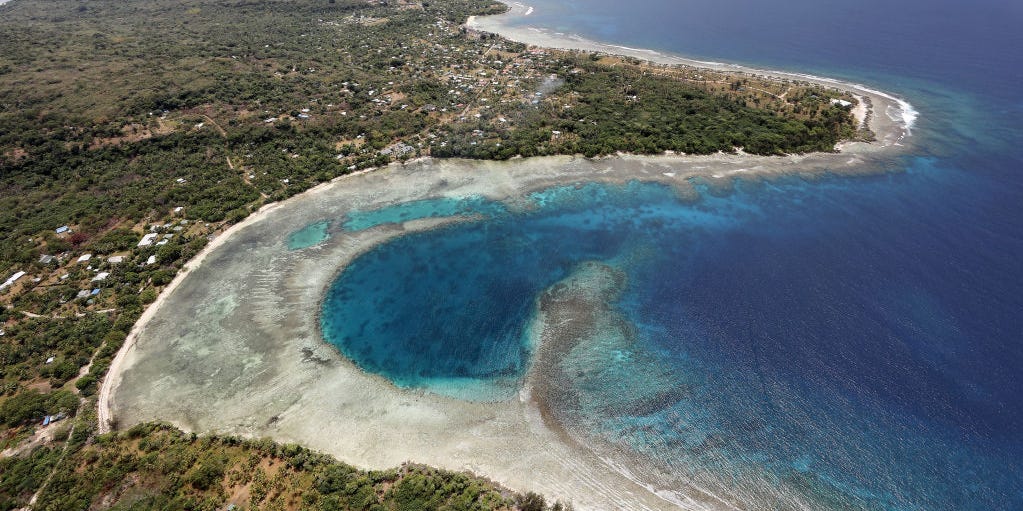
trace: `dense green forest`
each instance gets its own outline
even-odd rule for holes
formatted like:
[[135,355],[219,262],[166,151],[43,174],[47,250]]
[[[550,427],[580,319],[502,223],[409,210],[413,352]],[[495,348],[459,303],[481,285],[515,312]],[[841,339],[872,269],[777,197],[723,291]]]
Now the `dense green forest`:
[[505,7],[487,0],[46,0],[15,0],[0,7],[0,282],[0,295],[0,510],[22,507],[38,492],[35,509],[219,509],[230,500],[240,508],[291,509],[543,509],[539,496],[518,496],[470,476],[410,466],[384,473],[363,473],[297,447],[182,434],[169,427],[146,425],[118,434],[96,436],[95,394],[108,366],[142,311],[208,241],[262,205],[285,198],[346,173],[422,156],[503,159],[523,155],[745,151],[765,155],[832,150],[837,141],[856,136],[849,108],[831,100],[854,98],[813,85],[686,68],[671,68],[620,57],[532,48],[463,27],[468,15],[501,12]]
[[517,510],[530,511],[564,510],[570,507],[558,503],[548,506],[543,497],[532,493],[516,494],[470,474],[448,472],[411,464],[385,471],[362,471],[296,445],[283,445],[264,440],[253,441],[227,437],[190,435],[165,425],[145,424],[117,433],[103,435],[86,440],[85,435],[72,435],[68,452],[43,446],[26,456],[0,460],[0,509],[14,509],[16,496],[31,489],[34,483],[46,481],[48,491],[41,494],[32,509],[60,511],[89,508],[102,499],[103,508],[130,510],[190,510],[253,509],[282,510],[304,509],[330,511],[351,510],[443,510],[458,511]]

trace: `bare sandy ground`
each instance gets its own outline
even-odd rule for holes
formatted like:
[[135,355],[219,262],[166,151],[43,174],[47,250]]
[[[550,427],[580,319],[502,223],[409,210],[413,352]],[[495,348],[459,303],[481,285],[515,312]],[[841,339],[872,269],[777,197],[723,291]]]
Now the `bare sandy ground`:
[[693,195],[691,179],[698,176],[726,187],[737,175],[752,178],[805,172],[808,177],[830,169],[850,173],[877,170],[869,156],[838,154],[768,158],[721,154],[701,157],[627,157],[593,160],[565,157],[498,162],[424,161],[404,167],[393,166],[362,176],[341,179],[263,211],[220,236],[149,310],[116,360],[103,387],[100,406],[104,421],[114,416],[121,427],[148,420],[165,420],[189,431],[212,431],[302,443],[360,467],[383,469],[409,460],[484,475],[517,490],[529,489],[574,502],[579,509],[732,509],[695,486],[645,487],[617,461],[577,445],[546,423],[527,381],[518,399],[495,403],[471,403],[413,390],[398,389],[382,378],[362,372],[320,338],[317,315],[324,291],[339,271],[366,250],[393,237],[438,226],[446,219],[420,220],[353,233],[336,232],[323,244],[297,251],[286,250],[287,234],[318,220],[343,218],[344,212],[439,196],[483,195],[515,204],[526,192],[559,184],[586,181],[623,182],[634,179],[668,183],[683,196]]
[[[394,165],[363,175],[339,178],[286,201],[266,207],[218,237],[192,261],[141,318],[114,361],[99,393],[100,427],[107,428],[113,418],[121,428],[143,421],[163,420],[189,431],[210,431],[300,443],[360,467],[384,469],[410,460],[456,470],[469,470],[517,490],[533,490],[571,502],[579,509],[748,509],[756,506],[735,495],[723,496],[692,481],[666,485],[630,471],[622,461],[576,443],[546,421],[534,390],[539,375],[532,371],[517,399],[494,403],[473,403],[397,387],[380,377],[362,372],[321,339],[317,316],[325,289],[344,267],[367,250],[397,236],[436,227],[452,219],[428,219],[378,227],[355,233],[333,231],[327,242],[294,252],[286,247],[288,234],[318,220],[339,220],[351,209],[365,210],[418,199],[480,195],[517,205],[528,192],[556,185],[590,181],[618,183],[631,180],[656,181],[673,186],[683,198],[695,196],[694,180],[726,188],[740,175],[743,179],[769,179],[775,176],[880,173],[908,135],[913,111],[896,97],[854,85],[813,78],[869,98],[872,110],[861,113],[877,135],[878,142],[844,144],[840,153],[765,157],[729,154],[702,156],[619,157],[596,159],[556,157],[495,162],[423,160],[403,166]],[[494,28],[500,17],[471,20],[475,27],[517,37]],[[693,61],[635,50],[642,57],[689,65]],[[529,41],[559,46],[563,39],[534,37]]]
[[[122,347],[115,356],[101,385],[98,396],[98,428],[100,433],[110,432],[114,423],[110,404],[113,390],[119,385],[123,366],[128,355],[134,350],[134,346],[143,330],[163,304],[175,291],[191,270],[200,266],[210,253],[216,250],[231,238],[233,234],[250,224],[259,222],[283,203],[272,203],[264,206],[241,222],[232,226],[219,235],[183,266],[171,283],[167,285],[154,302],[145,310],[128,335]],[[317,192],[323,187],[311,189],[296,197]],[[345,177],[354,178],[368,171],[361,171]]]

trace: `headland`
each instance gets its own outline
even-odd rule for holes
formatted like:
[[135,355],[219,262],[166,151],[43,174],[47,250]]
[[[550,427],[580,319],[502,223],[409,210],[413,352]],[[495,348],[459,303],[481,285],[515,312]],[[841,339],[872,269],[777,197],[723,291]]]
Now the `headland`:
[[[623,48],[527,29],[511,29],[501,24],[507,16],[524,15],[528,7],[513,6],[509,14],[469,20],[469,26],[533,44],[630,55],[664,64],[694,66],[817,83],[845,90],[865,99],[856,115],[876,134],[877,141],[844,143],[838,152],[768,157],[741,154],[638,156],[521,158],[503,162],[424,159],[336,179],[288,200],[266,207],[221,235],[197,256],[146,312],[115,359],[100,394],[100,425],[126,425],[159,419],[189,431],[211,431],[301,443],[363,468],[388,468],[410,460],[456,470],[469,470],[515,489],[533,490],[571,502],[579,509],[739,509],[744,505],[692,485],[683,488],[658,486],[623,469],[621,464],[575,442],[551,422],[542,386],[537,385],[544,362],[535,363],[517,399],[490,403],[469,402],[397,387],[382,377],[365,373],[321,339],[317,314],[325,289],[348,264],[377,245],[400,236],[435,228],[453,219],[422,219],[354,232],[338,232],[320,244],[300,250],[287,250],[287,234],[317,221],[342,218],[347,211],[375,209],[414,200],[480,196],[514,205],[532,191],[579,182],[623,183],[634,180],[664,183],[688,200],[697,197],[696,183],[727,189],[737,179],[766,179],[793,175],[811,179],[824,174],[859,174],[883,171],[885,160],[904,149],[916,114],[911,106],[891,94],[817,77],[695,61],[648,51]],[[552,300],[537,325],[539,338],[558,338],[558,330],[542,318],[572,313]],[[571,301],[579,312],[592,315],[593,305],[584,297]]]
[[484,16],[470,16],[465,25],[475,30],[497,34],[510,40],[539,47],[591,52],[632,57],[659,64],[709,70],[795,82],[811,83],[846,91],[857,97],[861,101],[852,111],[860,125],[867,125],[874,132],[881,147],[903,143],[910,134],[918,114],[911,104],[896,95],[859,84],[809,74],[780,70],[758,69],[730,63],[698,60],[648,49],[634,48],[595,41],[578,35],[560,33],[544,28],[511,22],[526,19],[533,11],[534,7],[518,2],[504,2],[509,9],[503,14]]

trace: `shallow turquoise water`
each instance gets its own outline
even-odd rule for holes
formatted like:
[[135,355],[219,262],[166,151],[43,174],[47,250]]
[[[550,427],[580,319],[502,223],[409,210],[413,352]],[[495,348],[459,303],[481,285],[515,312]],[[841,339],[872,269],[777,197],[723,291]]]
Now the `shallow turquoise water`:
[[329,238],[328,228],[330,223],[324,220],[315,222],[291,233],[287,239],[287,245],[290,250],[298,250],[314,246],[325,241]]
[[[475,211],[489,211],[492,215],[486,220],[402,237],[357,259],[330,289],[324,303],[323,327],[326,338],[368,370],[386,375],[401,386],[430,388],[439,392],[477,399],[513,396],[528,365],[531,348],[526,329],[538,293],[565,275],[580,258],[603,258],[612,255],[616,242],[599,215],[602,210],[598,203],[608,197],[605,188],[590,184],[558,202],[562,215],[549,215],[544,207],[532,213],[513,214],[499,204],[479,202]],[[561,225],[583,226],[591,235],[583,237],[562,237]],[[493,268],[508,268],[507,272],[494,273]],[[476,340],[468,343],[457,342],[459,338]],[[489,383],[484,387],[475,387],[481,380]],[[452,386],[451,381],[462,381],[464,385]]]
[[[1020,281],[981,277],[960,248],[978,242],[976,231],[951,228],[978,198],[996,204],[1012,196],[994,185],[937,165],[932,158],[907,159],[908,173],[867,178],[830,178],[815,182],[738,183],[734,193],[686,202],[662,185],[634,183],[621,187],[591,184],[553,188],[530,197],[536,208],[513,212],[504,209],[488,218],[398,238],[358,258],[328,290],[321,324],[326,338],[366,370],[386,376],[399,385],[467,399],[490,400],[514,396],[534,352],[527,331],[539,294],[587,261],[602,261],[626,273],[629,284],[615,308],[637,334],[632,341],[592,339],[561,364],[577,377],[565,390],[578,404],[555,413],[571,429],[640,454],[684,476],[692,467],[711,468],[741,482],[777,478],[781,486],[861,509],[945,508],[978,499],[990,503],[1020,498],[1015,429],[1020,413],[1016,368],[1023,356],[1003,329],[1019,329]],[[1017,270],[1013,258],[984,255],[984,268],[998,274]],[[993,208],[985,216],[1013,229]],[[954,485],[947,478],[951,466],[962,472]]]
[[534,352],[526,332],[537,296],[587,261],[602,261],[627,274],[628,286],[613,306],[630,336],[599,331],[561,361],[560,370],[573,375],[554,414],[573,435],[633,456],[635,468],[648,464],[735,497],[751,499],[756,509],[791,509],[800,500],[814,509],[958,510],[1023,509],[1023,207],[1023,183],[1018,145],[1023,136],[1021,4],[986,0],[968,7],[951,1],[887,3],[696,1],[682,8],[670,1],[539,0],[529,21],[614,42],[843,76],[902,94],[920,111],[912,155],[886,162],[883,176],[762,183],[736,182],[734,191],[684,203],[660,185],[562,187],[534,195],[535,210],[496,213],[482,220],[397,239],[358,259],[331,287],[323,313],[325,335],[357,363],[398,383],[468,399],[511,397]]
[[349,231],[358,231],[389,223],[400,223],[412,220],[427,218],[436,218],[477,215],[487,217],[504,213],[504,208],[501,204],[488,201],[484,197],[474,196],[462,198],[440,198],[411,201],[387,207],[362,211],[350,211],[347,215],[342,227]]

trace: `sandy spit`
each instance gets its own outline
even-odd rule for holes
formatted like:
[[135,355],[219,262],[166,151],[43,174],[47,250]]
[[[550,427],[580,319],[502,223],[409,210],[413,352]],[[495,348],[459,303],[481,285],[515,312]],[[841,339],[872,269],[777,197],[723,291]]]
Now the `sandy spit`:
[[299,251],[286,250],[287,234],[316,221],[341,219],[351,209],[372,209],[419,199],[479,195],[516,205],[532,190],[587,181],[619,183],[635,180],[665,183],[687,199],[695,196],[694,180],[727,189],[736,178],[761,179],[797,175],[812,179],[823,174],[856,174],[881,172],[893,155],[903,151],[916,112],[895,95],[823,78],[699,62],[642,50],[627,49],[525,29],[507,29],[501,21],[529,11],[525,5],[501,16],[470,19],[469,26],[532,44],[626,54],[660,62],[707,67],[823,83],[870,99],[871,111],[862,113],[879,141],[842,144],[839,153],[768,157],[739,154],[639,156],[623,155],[605,158],[551,157],[495,162],[426,159],[337,179],[280,203],[268,205],[220,235],[195,257],[144,313],[113,361],[99,393],[100,430],[108,431],[113,418],[121,428],[149,420],[165,420],[187,431],[222,433],[300,443],[362,468],[385,469],[410,460],[454,470],[469,470],[517,490],[533,490],[574,503],[577,509],[738,509],[734,502],[693,486],[659,486],[624,470],[620,461],[572,442],[546,421],[528,380],[517,399],[493,403],[472,403],[396,386],[380,377],[365,373],[321,339],[317,314],[325,291],[338,272],[372,247],[408,233],[437,227],[443,220],[380,226],[353,234],[333,227],[328,241]]
[[813,83],[846,91],[859,98],[868,98],[873,106],[866,106],[862,100],[852,113],[861,125],[869,123],[869,127],[875,132],[881,147],[902,143],[909,134],[919,113],[908,102],[894,94],[874,89],[867,86],[809,74],[779,70],[756,69],[736,64],[698,60],[652,50],[615,45],[592,40],[577,35],[560,33],[548,29],[526,25],[516,25],[511,22],[521,21],[534,11],[533,7],[519,2],[504,2],[510,10],[502,14],[491,16],[470,16],[466,23],[467,28],[498,34],[508,39],[537,47],[596,52],[637,58],[655,63],[766,77],[777,79]]

